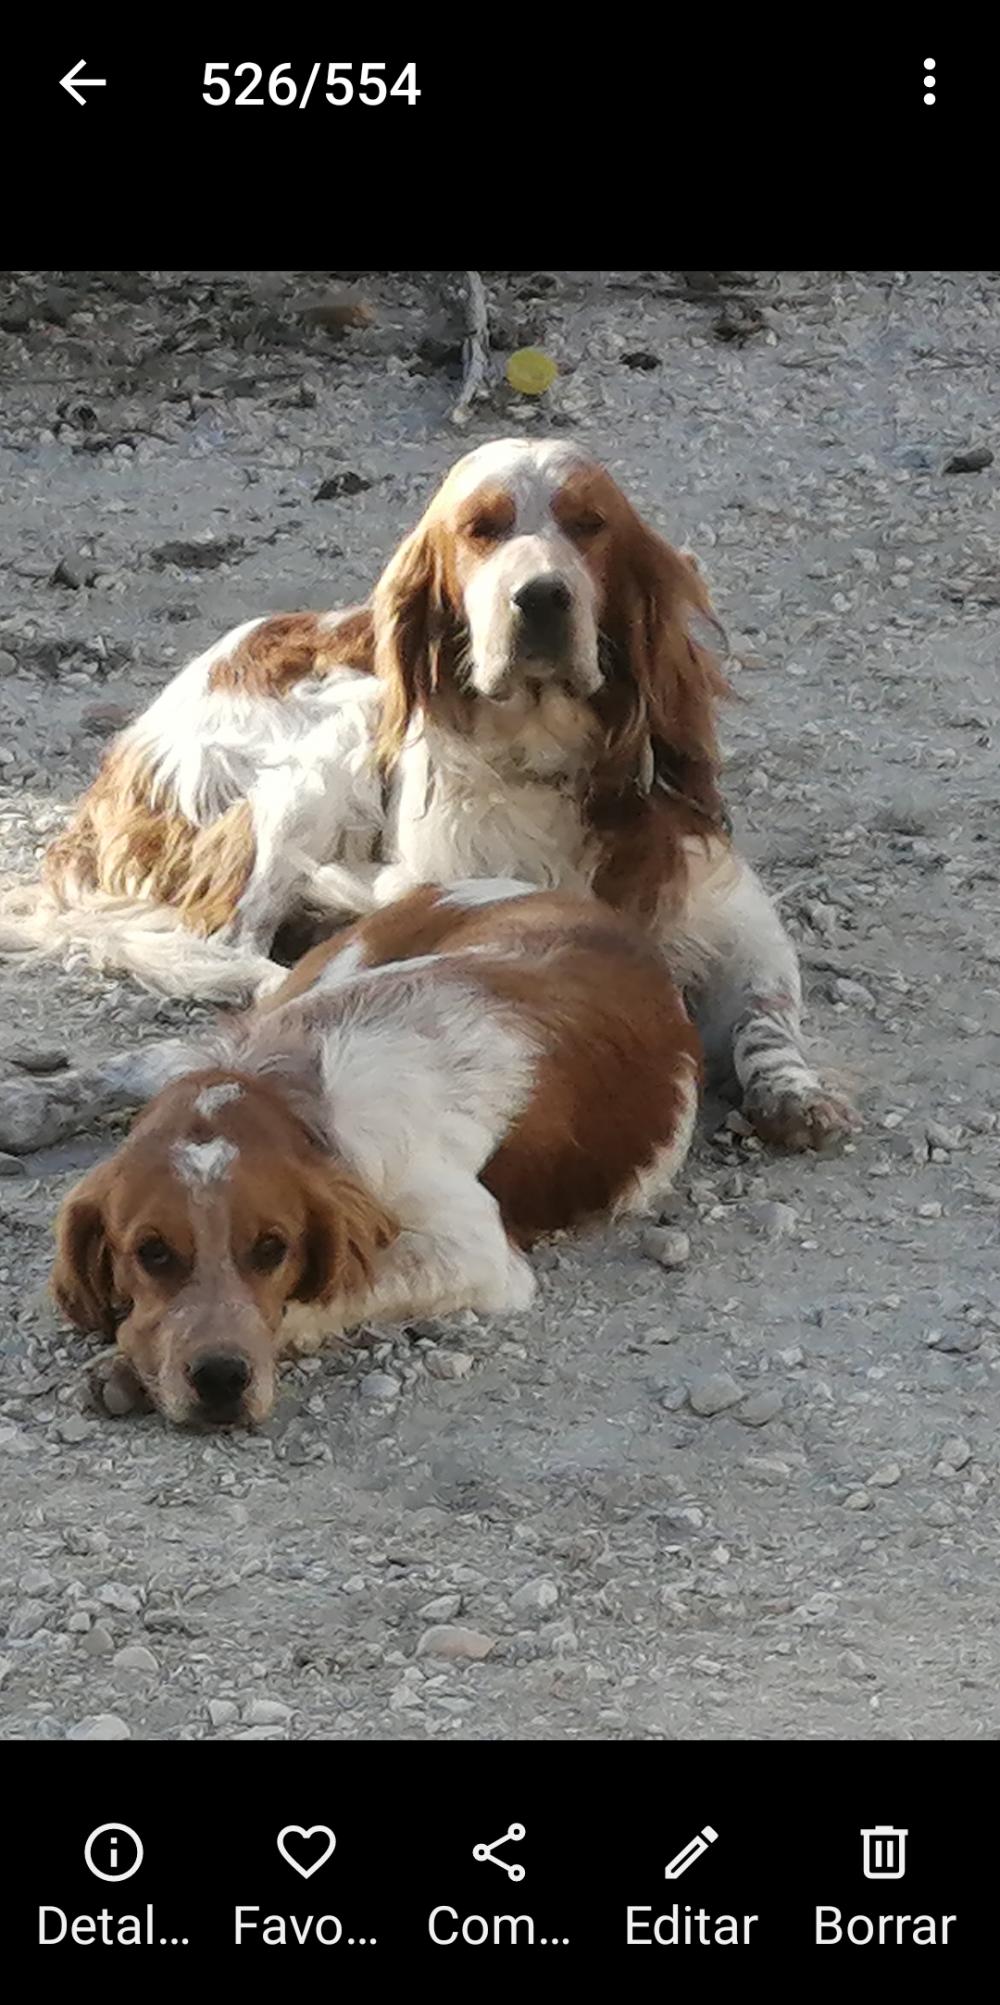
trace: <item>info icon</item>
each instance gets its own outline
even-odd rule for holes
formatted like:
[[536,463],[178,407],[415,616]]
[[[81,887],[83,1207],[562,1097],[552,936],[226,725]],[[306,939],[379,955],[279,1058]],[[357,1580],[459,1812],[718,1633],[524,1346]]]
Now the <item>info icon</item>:
[[128,1880],[138,1871],[144,1856],[142,1841],[132,1828],[122,1823],[107,1823],[90,1832],[84,1848],[84,1858],[88,1869],[95,1877],[107,1882],[120,1882]]

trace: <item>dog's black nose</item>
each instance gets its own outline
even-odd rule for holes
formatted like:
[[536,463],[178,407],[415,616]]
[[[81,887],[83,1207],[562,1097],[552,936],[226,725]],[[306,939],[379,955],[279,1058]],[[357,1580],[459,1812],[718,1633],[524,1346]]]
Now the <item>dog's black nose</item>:
[[570,590],[566,583],[557,577],[543,576],[529,581],[513,594],[513,602],[527,623],[539,625],[551,625],[561,620],[569,610],[571,602]]
[[230,1351],[202,1353],[188,1368],[188,1375],[202,1405],[208,1411],[219,1413],[235,1410],[251,1376],[250,1363],[243,1357]]

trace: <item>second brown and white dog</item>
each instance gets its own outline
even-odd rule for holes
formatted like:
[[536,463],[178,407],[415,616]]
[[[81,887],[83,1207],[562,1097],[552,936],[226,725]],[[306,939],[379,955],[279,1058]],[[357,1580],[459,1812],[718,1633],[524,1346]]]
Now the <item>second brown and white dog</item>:
[[234,1000],[282,978],[269,957],[277,930],[307,906],[343,923],[416,883],[506,877],[596,895],[639,921],[661,942],[676,980],[692,999],[712,1067],[736,1076],[747,1115],[764,1138],[802,1149],[845,1135],[854,1117],[803,1056],[796,954],[761,883],[731,842],[719,792],[715,705],[726,686],[715,656],[719,632],[698,570],[643,522],[614,480],[581,449],[561,440],[512,440],[481,446],[458,462],[386,566],[368,608],[250,620],[188,665],[109,750],[103,768],[46,860],[46,895],[30,894],[12,943],[81,948],[172,993]]
[[522,1250],[541,1234],[628,1211],[645,1211],[667,1192],[689,1146],[698,1100],[699,1043],[656,945],[595,901],[542,892],[511,897],[482,886],[419,890],[310,954],[250,1017],[222,1031],[214,1051],[155,1046],[107,1065],[105,1100],[166,1080],[114,1158],[89,1173],[59,1214],[54,1289],[62,1309],[80,1328],[118,1336],[98,1375],[104,1407],[117,1413],[153,1403],[172,1421],[227,1424],[264,1419],[273,1404],[276,1355],[291,1337],[300,1348],[365,1323],[471,1309],[506,1314],[529,1305],[536,1281]]

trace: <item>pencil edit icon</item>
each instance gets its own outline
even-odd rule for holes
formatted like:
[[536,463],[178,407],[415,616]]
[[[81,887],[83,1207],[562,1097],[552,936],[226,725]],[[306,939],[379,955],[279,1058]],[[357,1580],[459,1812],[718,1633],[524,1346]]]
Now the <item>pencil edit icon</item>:
[[665,1869],[665,1879],[675,1880],[688,1870],[707,1850],[709,1846],[717,1840],[718,1834],[711,1826],[706,1825],[671,1861]]

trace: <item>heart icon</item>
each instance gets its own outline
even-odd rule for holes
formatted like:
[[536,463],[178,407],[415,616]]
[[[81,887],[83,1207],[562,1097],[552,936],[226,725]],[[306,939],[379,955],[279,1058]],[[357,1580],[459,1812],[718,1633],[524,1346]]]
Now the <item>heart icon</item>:
[[[312,1877],[332,1856],[336,1842],[334,1831],[328,1827],[319,1825],[307,1828],[288,1824],[278,1835],[277,1846],[280,1854],[293,1869],[305,1879]],[[309,1862],[310,1840],[321,1839],[325,1841],[319,1855]],[[288,1842],[293,1838],[302,1842],[298,1850],[306,1852],[306,1862],[295,1855]]]

